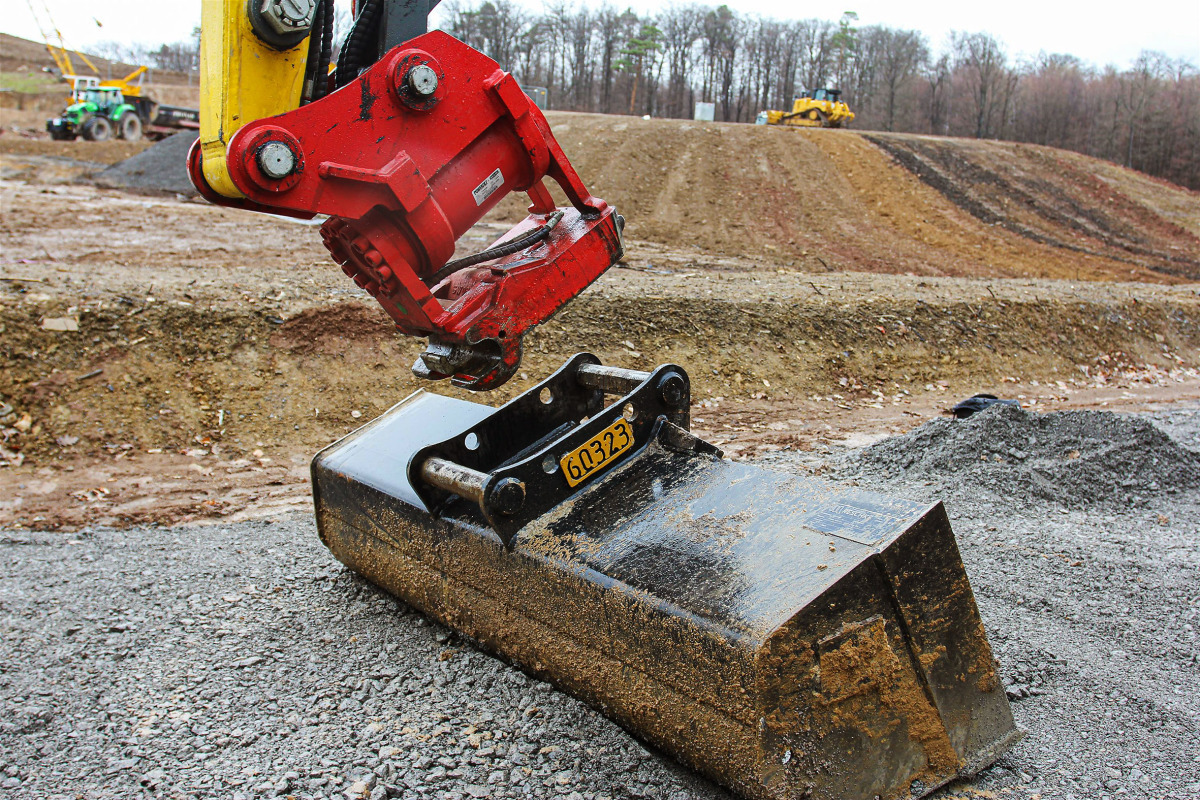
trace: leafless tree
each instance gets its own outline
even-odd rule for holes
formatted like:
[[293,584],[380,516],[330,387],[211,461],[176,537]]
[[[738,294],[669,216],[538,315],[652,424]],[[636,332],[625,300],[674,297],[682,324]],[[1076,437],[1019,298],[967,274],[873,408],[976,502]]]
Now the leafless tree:
[[936,61],[932,62],[925,72],[927,95],[924,101],[927,111],[928,131],[937,134],[948,134],[952,107],[952,94],[953,90],[951,61],[948,54],[942,54]]
[[696,5],[670,6],[660,17],[659,26],[663,34],[663,54],[667,66],[666,101],[663,107],[666,115],[677,117],[686,116],[691,107],[692,94],[689,79],[693,64],[695,47],[700,37],[704,11]]
[[991,36],[984,33],[967,34],[956,32],[952,34],[952,45],[956,66],[961,73],[973,100],[975,126],[974,137],[987,139],[992,133],[992,126],[1000,108],[1005,101],[1004,93],[1009,86],[1007,56],[1001,44]]
[[[151,52],[156,49],[143,44],[106,41],[97,44],[88,49],[90,53],[115,63],[132,66],[151,65]],[[101,77],[111,77],[106,75]]]
[[623,45],[633,33],[638,24],[638,17],[631,11],[617,12],[611,6],[605,5],[596,13],[596,31],[599,38],[598,52],[600,57],[600,68],[601,82],[599,102],[599,110],[605,113],[612,113],[614,106],[614,84],[616,76],[615,65]]
[[522,32],[527,25],[527,13],[509,0],[487,0],[476,9],[465,8],[457,3],[450,7],[451,21],[450,32],[458,38],[486,54],[510,70],[514,65],[516,49]]
[[900,92],[916,75],[929,59],[929,50],[923,36],[917,32],[888,28],[878,28],[875,37],[878,45],[877,54],[879,61],[878,79],[884,94],[885,118],[884,128],[889,131],[895,130],[896,108]]
[[728,6],[723,5],[706,13],[702,25],[702,38],[708,76],[706,85],[720,103],[724,120],[736,119],[737,110],[733,101],[736,93],[735,80],[738,64],[737,60],[741,43],[741,22]]
[[794,31],[799,44],[799,63],[801,88],[811,90],[824,86],[833,70],[832,40],[837,28],[833,23],[825,20],[810,19],[799,22]]

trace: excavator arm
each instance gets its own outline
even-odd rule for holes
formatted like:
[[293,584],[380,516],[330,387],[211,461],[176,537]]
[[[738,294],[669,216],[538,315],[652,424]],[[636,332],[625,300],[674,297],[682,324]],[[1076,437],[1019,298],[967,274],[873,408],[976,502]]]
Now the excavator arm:
[[[345,273],[379,302],[403,333],[429,338],[413,372],[475,390],[495,389],[514,374],[521,360],[523,334],[547,319],[621,258],[623,220],[610,205],[590,194],[563,153],[540,110],[496,62],[443,32],[423,33],[432,2],[363,1],[334,73],[329,74],[333,5],[331,0],[215,0],[203,4],[201,134],[189,157],[189,172],[201,195],[220,205],[305,218],[327,215],[320,236]],[[458,239],[513,191],[529,194],[529,216],[482,253],[453,260]],[[556,182],[570,205],[558,209],[544,179]]]

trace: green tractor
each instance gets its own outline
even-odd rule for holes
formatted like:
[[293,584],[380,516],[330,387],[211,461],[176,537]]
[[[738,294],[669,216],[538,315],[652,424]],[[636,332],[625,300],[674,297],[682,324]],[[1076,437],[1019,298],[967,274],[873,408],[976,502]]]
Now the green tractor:
[[47,122],[47,129],[54,140],[73,140],[80,136],[89,141],[104,141],[113,137],[133,141],[141,140],[143,131],[143,119],[134,103],[142,98],[126,99],[119,88],[97,87],[82,91],[80,100],[67,108],[61,116]]

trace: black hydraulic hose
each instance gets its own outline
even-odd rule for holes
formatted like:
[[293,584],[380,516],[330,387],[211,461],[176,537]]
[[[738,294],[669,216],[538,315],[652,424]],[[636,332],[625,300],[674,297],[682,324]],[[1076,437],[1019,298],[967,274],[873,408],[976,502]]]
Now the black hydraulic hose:
[[342,42],[339,52],[333,76],[333,89],[341,88],[344,76],[348,69],[350,53],[349,53],[353,31],[353,26],[351,31]]
[[319,78],[319,63],[322,44],[321,39],[324,28],[323,22],[325,7],[324,1],[317,3],[310,33],[306,60],[305,83],[304,93],[302,97],[302,104],[309,102],[317,98]]
[[321,42],[312,99],[319,99],[328,94],[329,86],[329,67],[331,59],[334,34],[335,0],[322,0],[323,13],[322,19]]
[[548,237],[551,231],[563,217],[564,212],[560,210],[553,213],[544,225],[538,227],[515,239],[486,250],[449,262],[435,273],[427,283],[431,286],[435,285],[456,272],[480,263],[516,253],[527,248]]
[[383,9],[382,0],[365,0],[357,18],[339,56],[335,79],[336,88],[340,88],[357,78],[360,70],[364,64],[364,56],[368,47],[372,47],[376,44],[379,13]]

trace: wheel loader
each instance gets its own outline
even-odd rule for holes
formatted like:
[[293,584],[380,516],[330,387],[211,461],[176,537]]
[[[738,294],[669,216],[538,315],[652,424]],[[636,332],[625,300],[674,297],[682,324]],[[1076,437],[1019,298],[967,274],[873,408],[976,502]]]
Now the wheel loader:
[[[315,456],[311,470],[318,534],[346,566],[486,649],[597,708],[642,740],[747,798],[911,798],[989,765],[1019,738],[945,510],[730,460],[690,431],[691,381],[681,364],[633,371],[581,352],[533,387],[498,408],[422,389]],[[332,0],[263,4],[224,0],[203,5],[201,136],[187,159],[191,178],[204,197],[223,206],[307,218],[323,214],[322,241],[348,277],[377,300],[402,333],[428,339],[412,370],[419,377],[481,392],[504,384],[520,365],[523,338],[620,259],[624,251],[623,220],[610,205],[590,193],[567,159],[539,109],[496,62],[443,32],[425,32],[431,2],[361,1],[336,66],[331,64]],[[454,259],[454,241],[513,190],[530,197],[529,217],[480,253]],[[568,204],[558,208],[544,183],[556,183]]]
[[795,98],[791,111],[763,110],[756,116],[756,124],[765,125],[781,125],[797,127],[816,127],[839,128],[853,120],[855,116],[847,104],[840,100],[841,90],[821,88],[811,92],[806,92]]

